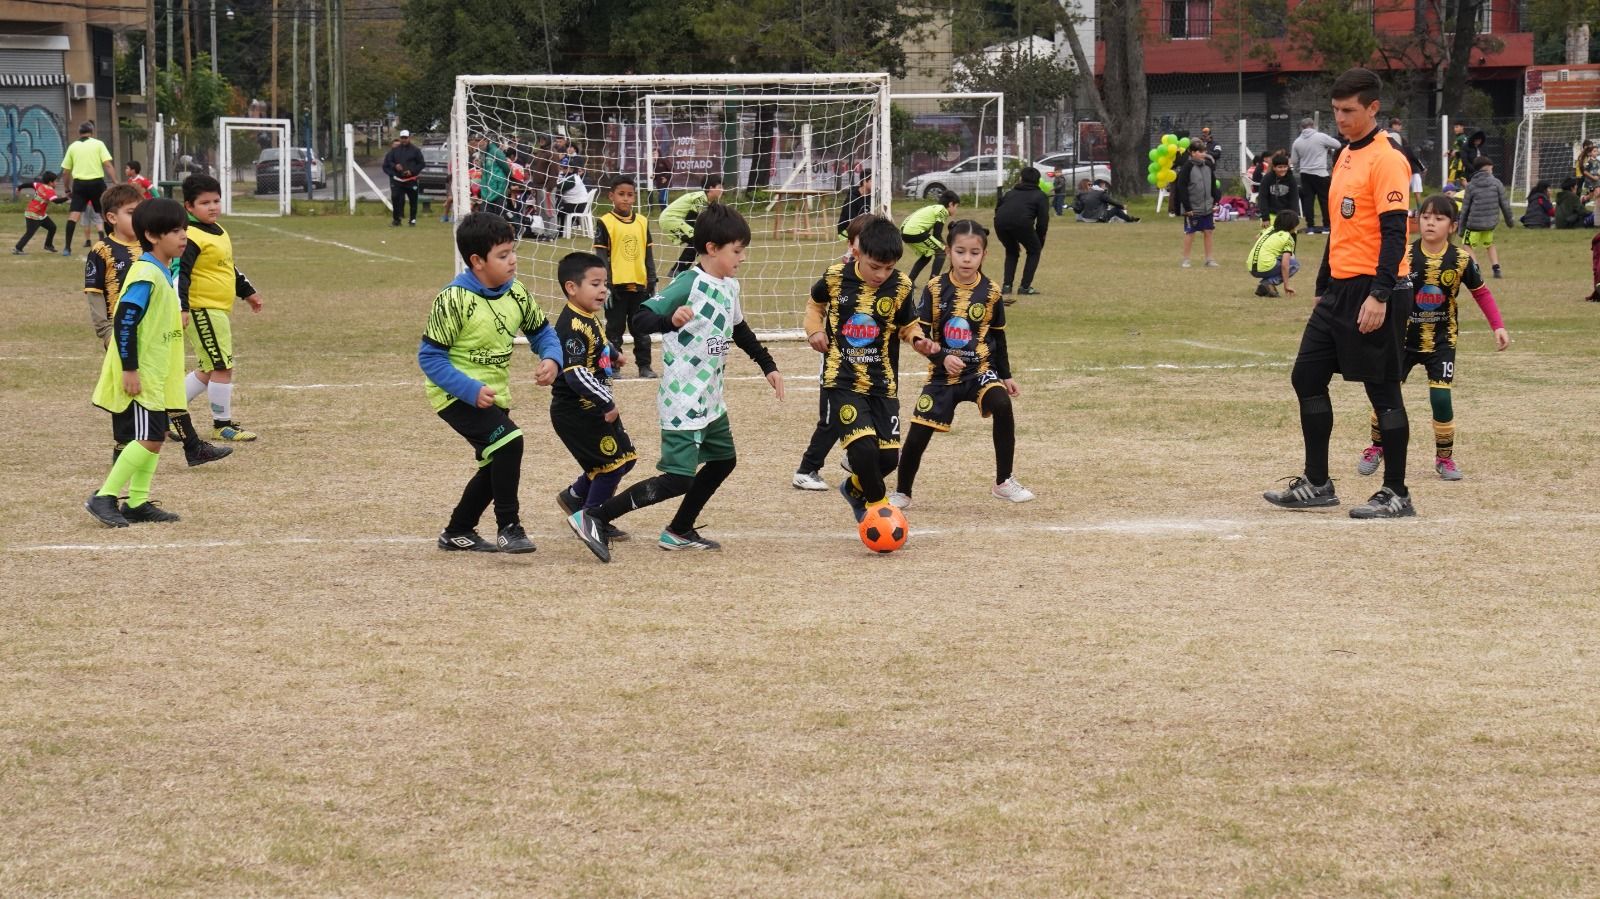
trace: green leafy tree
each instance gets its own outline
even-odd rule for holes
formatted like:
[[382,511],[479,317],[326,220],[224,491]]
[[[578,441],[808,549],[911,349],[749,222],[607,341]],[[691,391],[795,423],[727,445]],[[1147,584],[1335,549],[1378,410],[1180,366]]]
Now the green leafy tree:
[[997,91],[1005,94],[1009,108],[1027,115],[1036,115],[1053,108],[1061,101],[1071,97],[1080,82],[1074,66],[1060,62],[1053,56],[1035,55],[1007,48],[997,53],[977,53],[957,60],[958,74],[952,77],[952,90]]
[[1591,29],[1600,24],[1600,3],[1595,0],[1529,0],[1527,10],[1535,35],[1553,42],[1562,47],[1559,56],[1550,63],[1584,64],[1589,62],[1591,54],[1589,36]]
[[[1104,50],[1104,67],[1101,79],[1085,78],[1084,88],[1101,121],[1105,123],[1115,189],[1122,194],[1141,193],[1145,187],[1148,116],[1148,91],[1143,52],[1146,24],[1139,0],[1101,0],[1098,6]],[[1068,27],[1064,30],[1079,71],[1091,71],[1076,29]]]
[[1343,0],[1304,0],[1289,14],[1288,43],[1295,52],[1307,59],[1321,62],[1326,71],[1336,73],[1352,68],[1371,65],[1379,50],[1379,43],[1373,28],[1369,12]]
[[940,155],[959,142],[956,136],[936,129],[915,126],[913,114],[898,104],[892,104],[890,118],[891,122],[892,158],[897,161],[906,160],[916,154]]
[[227,114],[234,99],[234,92],[225,76],[211,73],[208,53],[196,57],[191,71],[186,74],[180,70],[159,72],[157,94],[157,109],[173,121],[173,130],[184,146],[191,149],[209,147],[215,144],[217,118]]

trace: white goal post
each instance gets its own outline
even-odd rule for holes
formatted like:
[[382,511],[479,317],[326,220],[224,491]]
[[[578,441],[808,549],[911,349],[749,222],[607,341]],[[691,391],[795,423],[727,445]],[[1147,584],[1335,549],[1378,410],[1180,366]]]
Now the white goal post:
[[[892,94],[891,99],[915,117],[919,113],[905,107],[906,102],[935,101],[938,105],[937,111],[922,115],[948,114],[951,104],[975,103],[978,107],[975,139],[972,153],[958,152],[957,156],[991,156],[993,160],[993,185],[998,195],[1007,174],[1003,159],[1006,154],[1005,119],[1005,97],[1003,92],[921,92]],[[992,154],[983,154],[984,136],[993,135],[994,149]],[[981,207],[983,199],[982,191],[978,191],[975,200]],[[913,160],[905,159],[896,161],[909,166]],[[975,183],[982,184],[984,173],[980,173]],[[991,106],[995,109],[991,119],[990,110]],[[1015,148],[1020,153],[1020,144]]]
[[[752,230],[752,248],[739,273],[742,306],[753,328],[768,335],[798,333],[811,285],[845,250],[836,228],[843,204],[863,171],[890,171],[889,77],[886,73],[613,76],[547,75],[459,75],[449,131],[452,206],[457,213],[490,207],[509,218],[519,233],[520,278],[547,310],[560,309],[562,297],[554,276],[556,262],[568,252],[591,249],[597,221],[610,209],[609,188],[623,176],[636,180],[638,208],[650,219],[657,288],[665,286],[685,247],[657,225],[664,203],[702,189],[709,175],[722,176],[723,201],[743,213]],[[894,186],[887,177],[876,177],[869,197],[872,210],[887,213]],[[507,155],[511,181],[501,192],[499,153]],[[470,144],[480,136],[499,149],[476,153]],[[485,157],[493,162],[489,178],[482,171]],[[461,265],[452,245],[452,266]]]
[[1511,200],[1519,204],[1525,203],[1532,186],[1541,181],[1548,181],[1553,189],[1559,187],[1561,180],[1574,175],[1574,166],[1585,140],[1600,139],[1600,109],[1551,109],[1542,111],[1529,111],[1518,125],[1515,144],[1516,153],[1510,185]]
[[[291,146],[290,120],[240,117],[223,117],[218,119],[218,179],[222,186],[222,214],[230,216],[285,216],[290,214],[290,198],[291,168],[288,151]],[[256,151],[248,156],[237,151],[234,138],[238,132],[256,135]],[[234,198],[241,184],[247,196],[265,195],[268,202],[249,202],[237,207]],[[271,162],[262,158],[267,150],[275,150],[277,162],[275,176],[269,170],[264,173],[259,165],[271,166]]]

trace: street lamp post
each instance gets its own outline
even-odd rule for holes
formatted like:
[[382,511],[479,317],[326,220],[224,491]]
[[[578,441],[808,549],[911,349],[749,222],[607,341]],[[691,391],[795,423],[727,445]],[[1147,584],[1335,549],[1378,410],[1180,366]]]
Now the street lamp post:
[[217,20],[217,9],[216,0],[211,0],[210,7],[210,34],[211,56],[211,70],[214,75],[218,73]]

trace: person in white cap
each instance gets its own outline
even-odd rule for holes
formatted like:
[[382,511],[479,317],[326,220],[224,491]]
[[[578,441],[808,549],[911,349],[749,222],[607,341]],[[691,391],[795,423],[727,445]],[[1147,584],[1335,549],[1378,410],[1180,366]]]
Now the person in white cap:
[[401,224],[402,208],[409,197],[409,226],[416,226],[418,198],[418,179],[425,165],[424,157],[420,148],[412,144],[409,130],[402,130],[399,134],[399,142],[388,151],[383,160],[382,169],[390,179],[393,210],[392,226],[397,228]]

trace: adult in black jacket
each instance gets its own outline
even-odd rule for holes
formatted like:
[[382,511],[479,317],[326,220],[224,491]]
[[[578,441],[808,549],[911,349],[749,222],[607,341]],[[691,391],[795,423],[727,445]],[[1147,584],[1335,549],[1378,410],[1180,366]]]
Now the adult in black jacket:
[[414,227],[416,222],[418,199],[418,179],[425,166],[424,156],[420,148],[412,144],[409,131],[401,131],[398,144],[392,147],[385,156],[382,163],[382,170],[390,179],[393,210],[392,226],[398,227],[401,222],[403,202],[409,197],[409,224]]
[[859,215],[871,212],[871,197],[873,188],[872,173],[865,170],[858,185],[850,190],[845,201],[840,208],[837,225],[837,233],[841,238],[845,237],[850,223]]
[[1278,213],[1286,211],[1299,211],[1300,195],[1298,180],[1291,172],[1287,157],[1279,155],[1272,158],[1270,168],[1262,178],[1258,198],[1258,206],[1261,219],[1266,225],[1270,225]]
[[1018,293],[1026,295],[1038,294],[1032,285],[1049,225],[1050,199],[1039,189],[1040,173],[1036,168],[1028,167],[1021,170],[1018,185],[1003,196],[995,212],[995,231],[1006,252],[1001,294],[1010,294],[1021,250],[1026,249],[1027,257]]

